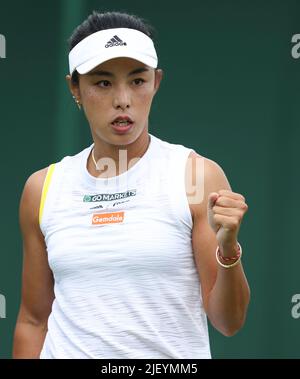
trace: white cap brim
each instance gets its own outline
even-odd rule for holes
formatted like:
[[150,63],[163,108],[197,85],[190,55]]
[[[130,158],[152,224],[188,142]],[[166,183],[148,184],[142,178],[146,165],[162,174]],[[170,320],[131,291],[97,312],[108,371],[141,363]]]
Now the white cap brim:
[[156,68],[158,64],[157,54],[152,40],[148,36],[141,32],[134,29],[120,28],[108,29],[93,33],[78,43],[69,53],[69,64],[70,74],[77,70],[79,74],[85,74],[92,70],[97,66],[106,61],[111,59],[125,57],[134,59],[141,62],[149,67]]
[[104,62],[111,59],[125,57],[134,59],[150,67],[155,68],[157,67],[157,61],[151,57],[135,52],[129,52],[131,51],[126,52],[124,51],[123,53],[113,52],[110,54],[106,54],[105,56],[101,55],[95,57],[90,59],[90,60],[80,65],[76,68],[79,74],[85,74],[92,70],[99,65]]

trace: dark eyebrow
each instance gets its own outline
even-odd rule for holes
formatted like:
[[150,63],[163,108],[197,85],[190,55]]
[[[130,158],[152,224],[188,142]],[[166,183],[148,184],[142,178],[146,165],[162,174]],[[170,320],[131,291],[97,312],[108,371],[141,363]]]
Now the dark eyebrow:
[[140,67],[142,68],[138,68],[130,72],[128,75],[129,76],[136,74],[139,74],[140,73],[149,71],[149,69],[145,67]]
[[[94,75],[101,76],[107,76],[112,77],[114,76],[113,73],[107,71],[100,70],[96,71],[87,74],[90,76],[96,76]],[[149,69],[145,67],[140,67],[142,68],[138,68],[130,72],[128,75],[129,76],[136,74],[138,74],[144,72],[149,71]]]
[[113,76],[113,74],[109,72],[100,70],[96,71],[95,71],[87,74],[90,76],[97,76],[95,75],[104,76]]

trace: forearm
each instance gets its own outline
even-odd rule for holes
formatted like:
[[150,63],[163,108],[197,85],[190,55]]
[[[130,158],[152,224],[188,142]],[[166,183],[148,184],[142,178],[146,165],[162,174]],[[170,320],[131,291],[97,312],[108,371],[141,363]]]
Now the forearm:
[[23,322],[19,321],[16,326],[14,338],[13,353],[13,359],[30,358],[39,358],[47,331],[47,324],[36,325],[32,323],[28,322]]
[[250,291],[241,262],[235,266],[230,268],[223,268],[222,266],[218,265],[217,277],[214,286],[211,291],[208,298],[207,314],[213,326],[226,336],[230,336],[234,334],[242,327],[245,320],[250,297]]

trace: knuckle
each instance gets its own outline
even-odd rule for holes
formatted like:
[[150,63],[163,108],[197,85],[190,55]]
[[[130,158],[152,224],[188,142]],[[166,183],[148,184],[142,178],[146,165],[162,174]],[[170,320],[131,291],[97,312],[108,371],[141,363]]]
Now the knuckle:
[[236,218],[233,218],[232,224],[235,228],[236,227],[239,225],[239,220],[240,222],[239,217],[235,217]]
[[243,201],[239,204],[241,204],[241,209],[246,210],[248,209],[248,205],[244,202]]

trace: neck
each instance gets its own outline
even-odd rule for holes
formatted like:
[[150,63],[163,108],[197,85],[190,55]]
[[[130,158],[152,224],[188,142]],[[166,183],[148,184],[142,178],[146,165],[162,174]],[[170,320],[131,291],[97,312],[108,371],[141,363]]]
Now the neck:
[[92,150],[88,158],[87,167],[90,174],[96,177],[107,178],[120,175],[125,172],[131,167],[144,155],[148,148],[150,139],[147,128],[145,129],[139,137],[133,142],[127,145],[115,145],[109,144],[102,140],[94,137],[94,146],[93,151],[98,170],[97,170],[92,157]]

